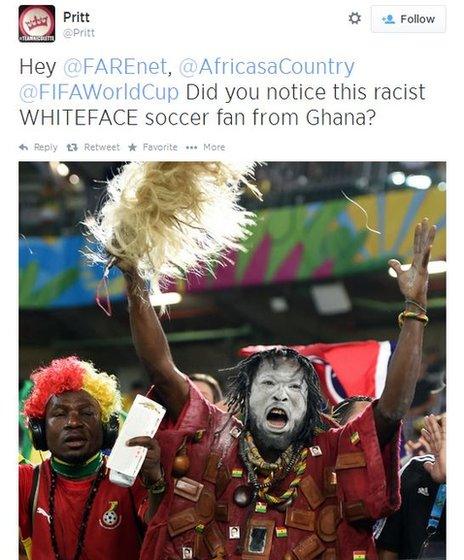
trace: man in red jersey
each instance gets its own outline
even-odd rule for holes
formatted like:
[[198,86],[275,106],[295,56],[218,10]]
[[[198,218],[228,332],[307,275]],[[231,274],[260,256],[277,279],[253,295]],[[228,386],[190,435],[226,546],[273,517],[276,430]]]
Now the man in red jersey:
[[24,413],[35,447],[40,450],[49,450],[52,457],[36,467],[28,464],[19,465],[19,522],[22,541],[30,560],[138,560],[144,531],[144,517],[151,514],[163,490],[163,482],[159,462],[159,447],[154,439],[142,437],[130,440],[130,445],[141,445],[149,448],[140,476],[131,488],[123,488],[111,483],[102,450],[112,447],[117,436],[118,426],[117,415],[121,407],[121,397],[114,377],[102,372],[97,372],[91,363],[69,357],[52,361],[50,365],[36,371],[32,376],[34,387],[25,404]]
[[[415,229],[413,264],[409,270],[403,271],[398,261],[389,261],[397,273],[399,289],[405,299],[405,307],[399,318],[401,330],[395,351],[390,361],[385,387],[381,397],[343,427],[331,429],[322,413],[324,404],[314,369],[308,360],[289,348],[280,348],[254,354],[234,367],[228,415],[206,401],[174,364],[167,341],[155,313],[149,303],[145,286],[135,271],[119,263],[126,276],[133,339],[139,356],[156,385],[158,395],[169,414],[157,436],[162,452],[161,457],[168,484],[167,493],[149,524],[142,549],[141,560],[227,559],[232,560],[307,560],[318,559],[364,560],[377,558],[372,535],[373,521],[394,511],[399,505],[398,478],[398,433],[401,420],[409,409],[420,370],[423,330],[428,320],[426,314],[428,276],[427,267],[435,231],[425,218]],[[243,425],[233,416],[239,413],[243,419]]]

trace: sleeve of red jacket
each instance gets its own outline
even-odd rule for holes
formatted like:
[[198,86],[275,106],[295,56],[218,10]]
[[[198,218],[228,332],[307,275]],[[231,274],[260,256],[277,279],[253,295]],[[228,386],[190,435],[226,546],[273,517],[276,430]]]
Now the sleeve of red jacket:
[[395,435],[390,442],[381,449],[377,435],[374,417],[375,402],[363,411],[363,413],[339,430],[336,468],[338,492],[343,506],[343,513],[347,521],[355,521],[363,519],[376,519],[387,516],[398,509],[400,504],[399,481],[399,442],[400,424]]

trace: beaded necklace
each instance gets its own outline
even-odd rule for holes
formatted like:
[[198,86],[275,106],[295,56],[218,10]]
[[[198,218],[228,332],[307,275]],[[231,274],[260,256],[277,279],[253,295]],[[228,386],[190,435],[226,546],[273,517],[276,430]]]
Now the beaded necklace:
[[245,437],[247,448],[247,455],[250,462],[260,471],[266,473],[279,472],[286,468],[294,454],[294,448],[292,444],[282,453],[274,463],[267,462],[263,459],[254,442],[252,435],[248,432],[246,432]]
[[[306,469],[306,460],[308,453],[308,449],[301,446],[295,449],[292,445],[283,453],[275,463],[268,463],[261,456],[255,445],[251,434],[247,433],[240,439],[240,456],[247,469],[249,479],[254,488],[256,496],[270,504],[275,506],[283,504],[295,496],[302,477]],[[290,482],[288,489],[278,496],[270,493],[271,488],[281,481],[285,479],[292,469],[297,476]],[[265,477],[261,483],[258,479],[258,472],[263,472]]]
[[[92,484],[90,491],[85,504],[81,524],[79,530],[76,549],[72,560],[79,560],[83,548],[87,526],[92,506],[100,484],[105,476],[106,471],[106,467],[102,464],[99,469],[98,473]],[[57,474],[53,468],[51,470],[51,480],[49,502],[49,518],[50,533],[53,551],[55,556],[55,560],[62,560],[62,557],[59,552],[57,543],[55,527],[55,497],[57,481]]]

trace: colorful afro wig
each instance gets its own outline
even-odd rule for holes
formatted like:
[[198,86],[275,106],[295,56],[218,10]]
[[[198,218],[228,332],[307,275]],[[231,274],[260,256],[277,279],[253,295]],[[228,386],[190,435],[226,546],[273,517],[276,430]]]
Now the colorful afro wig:
[[116,377],[96,370],[92,363],[80,360],[74,356],[53,360],[50,365],[36,370],[31,374],[31,378],[34,383],[33,389],[24,404],[24,415],[28,418],[44,418],[47,404],[51,397],[67,391],[76,391],[83,390],[90,394],[100,405],[103,423],[108,422],[111,416],[121,411],[121,397]]

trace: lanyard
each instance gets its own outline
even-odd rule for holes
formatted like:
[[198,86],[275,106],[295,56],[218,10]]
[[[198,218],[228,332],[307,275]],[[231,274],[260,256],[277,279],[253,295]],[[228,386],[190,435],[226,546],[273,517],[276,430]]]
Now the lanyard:
[[437,530],[439,523],[444,507],[446,499],[446,483],[442,483],[439,487],[434,502],[428,522],[427,529],[427,533],[431,532],[431,531],[435,532]]
[[424,558],[423,554],[427,551],[431,538],[433,537],[437,530],[439,523],[444,507],[446,499],[446,484],[444,483],[439,486],[432,509],[430,515],[427,526],[426,533],[426,537],[422,545],[419,553],[418,558]]

